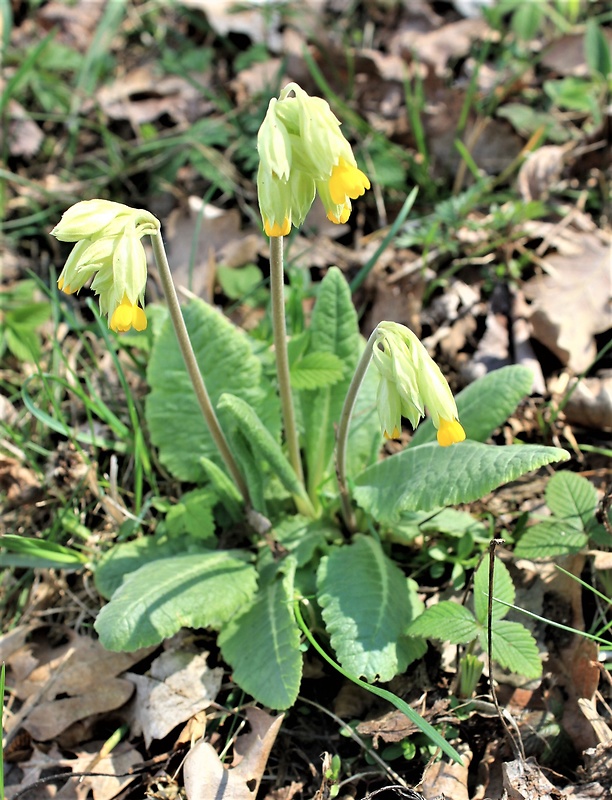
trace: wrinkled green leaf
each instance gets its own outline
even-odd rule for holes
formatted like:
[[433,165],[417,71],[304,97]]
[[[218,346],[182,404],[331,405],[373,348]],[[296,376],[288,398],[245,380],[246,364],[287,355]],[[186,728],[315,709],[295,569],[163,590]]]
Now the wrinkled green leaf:
[[612,71],[612,59],[610,49],[610,44],[597,20],[592,18],[587,20],[585,29],[584,48],[585,59],[591,71],[598,73],[606,79]]
[[302,666],[299,629],[293,616],[292,601],[284,579],[277,579],[262,589],[251,606],[225,626],[218,639],[224,659],[232,666],[234,682],[264,705],[276,709],[290,708],[296,700],[301,680]]
[[490,446],[471,441],[467,441],[445,448],[433,443],[407,449],[368,468],[356,478],[353,494],[358,504],[375,519],[385,524],[391,524],[398,521],[402,512],[416,510],[426,511],[445,505],[452,505],[476,500],[503,483],[515,479],[525,473],[551,462],[568,460],[569,456],[565,450],[536,445]]
[[94,576],[96,588],[104,598],[109,599],[122,583],[125,577],[148,563],[185,552],[185,543],[183,539],[169,539],[165,536],[157,534],[153,536],[142,536],[132,541],[116,544],[96,561]]
[[[148,379],[151,389],[146,401],[146,415],[153,443],[158,447],[161,460],[177,479],[198,482],[206,477],[200,458],[205,457],[220,463],[216,447],[206,425],[182,359],[170,320],[168,320],[154,343],[148,369]],[[280,431],[280,412],[277,398],[269,393],[269,387],[262,385],[262,370],[260,362],[253,353],[247,337],[212,307],[198,300],[192,300],[183,310],[191,341],[212,402],[214,407],[224,391],[247,401],[275,436]],[[229,420],[220,414],[222,426],[229,427]]]
[[[474,609],[477,620],[485,626],[488,616],[489,574],[489,558],[486,554],[474,575]],[[514,586],[508,570],[503,562],[496,557],[494,567],[493,578],[494,582],[493,597],[513,605],[515,597]],[[493,602],[492,607],[492,620],[501,619],[507,615],[509,609],[502,604]]]
[[334,549],[331,554],[321,561],[317,576],[318,600],[331,642],[342,667],[358,677],[364,677],[369,681],[386,681],[405,669],[413,649],[405,638],[406,626],[422,607],[416,595],[415,583],[408,584],[402,571],[384,553],[379,543],[371,537],[357,535],[352,544]]
[[585,478],[575,473],[564,471],[552,476],[548,482],[545,494],[547,504],[554,516],[576,530],[585,531],[594,518],[598,503],[597,494],[594,486]]
[[180,501],[170,509],[166,517],[167,530],[170,536],[188,534],[192,537],[199,540],[214,539],[214,529],[213,508],[216,501],[216,495],[210,489],[196,489],[183,495]]
[[[474,382],[457,395],[456,400],[460,420],[466,432],[467,439],[485,442],[496,428],[503,424],[514,411],[522,399],[530,393],[534,375],[529,368],[519,365],[510,365],[491,372]],[[409,446],[417,446],[430,441],[436,441],[436,432],[430,418],[419,425]]]
[[[522,624],[505,620],[497,620],[493,622],[492,633],[492,653],[493,659],[506,669],[530,679],[538,678],[542,672],[542,666],[536,641],[530,633]],[[480,634],[480,641],[483,651],[487,652],[487,631],[483,629]]]
[[95,627],[102,643],[109,650],[134,650],[157,643],[173,635],[182,627],[198,628],[203,627],[220,628],[251,600],[256,590],[256,571],[246,560],[247,555],[239,551],[216,551],[177,555],[149,563],[128,576],[107,605],[102,608],[96,620]]
[[547,520],[528,527],[515,547],[515,556],[519,558],[538,559],[551,559],[559,556],[579,552],[588,544],[588,536],[584,533],[569,525],[557,520]]
[[312,497],[330,469],[332,454],[335,442],[335,426],[338,422],[347,390],[361,350],[361,343],[356,314],[348,284],[338,268],[332,267],[319,286],[319,291],[312,317],[310,330],[309,353],[333,353],[344,366],[344,377],[332,385],[317,390],[300,392],[300,396],[305,432],[305,445],[309,492]]
[[470,610],[465,607],[451,601],[442,601],[427,609],[415,620],[408,626],[408,634],[448,642],[452,644],[465,644],[471,642],[478,636],[479,626]]
[[292,388],[298,390],[313,390],[332,385],[342,379],[344,371],[343,363],[333,352],[310,352],[291,366],[290,375]]

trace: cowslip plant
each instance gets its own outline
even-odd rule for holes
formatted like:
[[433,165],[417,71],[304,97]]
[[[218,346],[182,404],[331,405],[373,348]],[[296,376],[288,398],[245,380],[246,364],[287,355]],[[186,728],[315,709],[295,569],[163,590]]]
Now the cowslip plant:
[[[495,487],[541,465],[568,458],[563,450],[533,445],[489,446],[483,443],[530,390],[531,372],[511,366],[480,380],[454,399],[440,372],[414,334],[395,322],[382,322],[364,344],[348,284],[340,270],[332,266],[320,285],[308,328],[288,343],[285,318],[283,237],[302,222],[318,191],[333,222],[346,222],[354,201],[370,186],[328,105],[291,83],[271,105],[260,134],[259,198],[264,230],[270,238],[270,286],[273,348],[263,347],[204,302],[193,299],[181,309],[171,278],[159,225],[139,210],[82,222],[75,256],[62,276],[62,287],[79,288],[85,270],[92,274],[111,328],[142,324],[142,284],[141,235],[150,235],[170,317],[157,333],[148,364],[147,426],[162,463],[175,478],[195,485],[148,538],[114,545],[96,566],[96,585],[110,600],[97,617],[96,628],[106,648],[130,650],[158,643],[184,626],[212,628],[236,683],[266,706],[282,710],[296,702],[302,674],[302,634],[323,652],[310,630],[323,630],[340,671],[389,700],[394,696],[373,683],[388,681],[425,652],[424,636],[412,634],[409,627],[422,611],[416,585],[390,555],[394,532],[410,512],[436,512],[446,506],[478,499]],[[406,450],[379,462],[382,437],[398,435],[403,414],[415,425],[427,409],[430,415]],[[407,706],[405,710],[434,743],[456,760],[458,755],[433,727]],[[104,260],[87,261],[84,253],[107,238]],[[121,254],[132,248],[138,274],[133,277]],[[224,549],[221,537],[227,530],[236,547]],[[83,204],[77,204],[68,217],[82,220]],[[118,310],[127,297],[131,312]]]

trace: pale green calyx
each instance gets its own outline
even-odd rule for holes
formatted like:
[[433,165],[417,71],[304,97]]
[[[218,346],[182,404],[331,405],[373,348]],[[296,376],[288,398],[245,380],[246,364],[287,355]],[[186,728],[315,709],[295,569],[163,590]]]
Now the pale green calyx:
[[406,417],[414,428],[427,409],[437,430],[437,438],[442,447],[465,440],[465,433],[458,419],[457,407],[448,383],[416,335],[408,328],[398,323],[382,322],[378,326],[373,347],[373,361],[380,374],[380,381],[377,400],[379,416],[384,435],[388,438],[399,438],[401,427],[401,416]]
[[160,223],[150,212],[105,200],[92,200],[79,202],[66,211],[61,220],[51,233],[60,241],[77,242],[58,279],[58,287],[66,293],[71,294],[80,290],[89,279],[93,277],[91,288],[98,295],[101,313],[108,315],[109,327],[117,331],[125,331],[133,327],[140,331],[146,328],[147,322],[143,307],[147,275],[146,255],[141,240],[144,235],[154,235],[159,233]]
[[367,176],[358,168],[350,145],[340,131],[340,123],[325,100],[310,96],[295,83],[290,83],[282,90],[278,99],[272,99],[258,135],[258,149],[260,160],[258,175],[258,196],[265,232],[270,236],[288,235],[292,225],[301,226],[318,190],[330,220],[336,223],[345,222],[351,213],[351,200],[362,195],[371,186]]

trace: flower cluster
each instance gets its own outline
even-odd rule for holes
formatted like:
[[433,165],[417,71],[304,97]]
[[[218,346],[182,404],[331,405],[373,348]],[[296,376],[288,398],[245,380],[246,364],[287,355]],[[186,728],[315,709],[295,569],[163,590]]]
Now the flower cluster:
[[143,307],[147,275],[146,255],[141,240],[143,236],[157,234],[160,229],[160,222],[146,210],[134,209],[122,204],[104,200],[96,199],[77,203],[65,212],[59,223],[51,232],[60,241],[76,243],[58,279],[58,288],[68,294],[79,291],[92,276],[91,288],[99,296],[100,312],[108,316],[110,328],[116,331],[126,331],[133,327],[137,330],[146,329],[147,321]]
[[361,196],[370,186],[370,180],[357,166],[351,147],[340,131],[340,123],[325,100],[310,96],[295,83],[290,83],[281,92],[279,99],[272,98],[258,135],[258,150],[260,158],[258,177],[258,198],[265,231],[269,237],[287,236],[292,224],[300,227],[318,192],[330,220],[337,224],[346,222],[351,212],[351,200]]
[[386,438],[399,438],[401,427],[401,416],[406,417],[414,428],[425,414],[426,406],[436,430],[439,445],[446,446],[465,440],[465,433],[458,419],[457,407],[447,381],[418,338],[411,330],[398,323],[382,322],[378,327],[373,349],[373,360],[380,374],[377,402],[381,426]]

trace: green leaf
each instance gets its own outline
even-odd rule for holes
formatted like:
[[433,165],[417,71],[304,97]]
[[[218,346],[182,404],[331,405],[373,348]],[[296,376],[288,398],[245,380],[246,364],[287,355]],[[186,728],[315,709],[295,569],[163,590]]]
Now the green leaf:
[[219,409],[226,410],[248,442],[253,456],[268,463],[277,477],[288,492],[297,497],[305,497],[305,491],[289,462],[271,433],[263,424],[251,406],[246,401],[225,392],[221,397],[218,405]]
[[562,109],[572,110],[594,115],[598,114],[597,100],[592,91],[592,85],[591,81],[572,76],[561,79],[544,81],[543,89],[554,105]]
[[33,329],[41,325],[49,319],[51,311],[51,306],[49,302],[33,302],[21,305],[13,309],[6,314],[6,321],[9,326],[14,327],[21,327]]
[[251,607],[234,619],[221,631],[218,641],[224,658],[232,668],[234,681],[244,690],[264,705],[276,709],[290,708],[296,700],[301,680],[302,666],[302,655],[300,649],[300,635],[292,610],[292,602],[284,579],[278,578],[260,591]]
[[[180,480],[199,482],[206,476],[200,458],[205,457],[220,463],[216,447],[206,425],[182,359],[171,322],[167,320],[153,346],[148,369],[148,379],[151,389],[146,401],[146,415],[153,443],[158,447],[162,463]],[[183,310],[191,341],[212,402],[215,407],[220,395],[225,392],[238,396],[250,404],[274,435],[280,431],[280,414],[278,402],[262,385],[262,370],[260,362],[253,353],[247,337],[212,307],[198,300],[192,300]]]
[[588,536],[584,533],[557,520],[547,520],[528,527],[515,547],[515,556],[519,558],[538,559],[551,559],[559,556],[579,552],[588,544]]
[[185,548],[184,541],[179,539],[171,539],[157,534],[153,536],[142,536],[132,541],[117,544],[105,553],[101,557],[96,563],[94,577],[96,588],[104,598],[109,599],[122,583],[126,575],[133,573],[145,564],[184,552]]
[[331,458],[335,442],[335,426],[338,422],[348,387],[362,347],[355,310],[348,284],[338,268],[332,266],[319,286],[319,291],[311,322],[309,352],[316,353],[333,353],[344,365],[344,377],[334,384],[317,390],[303,392],[300,397],[305,431],[305,445],[309,493],[312,497],[327,475],[331,464]]
[[408,627],[408,634],[423,637],[427,639],[434,639],[455,644],[466,644],[477,638],[479,631],[479,626],[470,610],[465,607],[451,601],[442,601],[427,609],[415,620]]
[[302,390],[313,390],[332,385],[342,379],[344,368],[343,362],[334,354],[330,352],[311,352],[292,365],[290,373],[291,384],[293,389]]
[[594,486],[585,478],[573,472],[563,471],[552,476],[548,482],[545,493],[547,504],[554,516],[576,530],[585,531],[594,518],[598,503],[597,494]]
[[587,20],[585,29],[584,48],[585,59],[591,71],[598,73],[606,79],[612,71],[612,61],[609,43],[600,25],[595,19],[592,18]]
[[[377,460],[383,439],[377,410],[376,399],[379,381],[379,372],[371,362],[360,387],[353,411],[348,434],[346,471],[349,479]],[[365,344],[361,343],[359,351],[360,356]]]
[[356,535],[352,544],[334,549],[331,554],[321,561],[317,576],[318,600],[331,642],[342,667],[358,677],[363,676],[369,681],[387,681],[406,668],[410,652],[405,636],[406,626],[420,609],[414,584],[408,585],[404,574],[384,553],[379,543],[371,537]]
[[256,591],[256,569],[245,561],[246,554],[236,551],[211,552],[182,554],[148,563],[129,576],[98,615],[95,626],[103,645],[110,650],[134,650],[157,643],[173,635],[182,627],[198,628],[203,627],[219,628],[224,624],[251,600]]
[[40,342],[37,334],[32,329],[21,326],[6,327],[4,333],[6,343],[10,351],[19,361],[26,362],[37,362],[40,357]]
[[536,110],[522,103],[516,103],[506,103],[495,111],[497,117],[507,119],[517,132],[526,137],[530,136],[539,128],[544,127],[546,140],[559,144],[568,141],[573,134],[566,128],[549,112]]
[[[466,432],[467,439],[485,442],[495,429],[504,423],[516,408],[522,399],[530,393],[534,375],[529,368],[519,365],[510,365],[491,372],[474,382],[457,395],[456,400],[460,421]],[[430,418],[420,424],[411,441],[410,446],[416,446],[431,441],[436,441],[436,432]]]
[[483,541],[488,540],[488,528],[482,523],[467,512],[449,508],[442,508],[437,510],[425,512],[415,511],[403,513],[399,522],[385,533],[385,538],[401,544],[412,541],[415,537],[427,533],[443,533],[453,537],[459,538],[467,534],[474,539]]
[[5,547],[11,554],[19,554],[15,556],[9,556],[2,554],[1,559],[5,565],[39,568],[57,568],[61,569],[82,567],[88,560],[87,556],[77,550],[55,543],[13,534],[5,534],[0,537],[0,547]]
[[221,505],[225,508],[233,522],[236,522],[242,518],[242,508],[243,500],[236,486],[228,475],[214,462],[205,457],[201,457],[200,462],[208,479],[212,485]]
[[208,489],[196,489],[183,495],[180,501],[170,509],[166,517],[166,525],[170,536],[188,534],[195,539],[203,540],[210,539],[215,539],[213,512],[213,508],[216,501],[216,495]]
[[524,0],[512,16],[511,25],[512,29],[520,40],[527,41],[532,39],[536,36],[542,20],[542,8],[539,0],[535,3],[534,0]]
[[384,524],[392,524],[398,521],[402,512],[415,510],[428,511],[442,506],[470,502],[481,497],[503,483],[513,480],[525,473],[552,462],[568,460],[569,454],[562,449],[533,445],[491,446],[469,441],[444,448],[432,443],[407,449],[368,468],[356,478],[353,494],[358,504],[375,519]]
[[263,282],[263,274],[259,268],[253,264],[248,264],[239,268],[232,268],[222,265],[218,266],[216,274],[224,294],[231,300],[240,300],[258,288]]
[[[538,678],[542,672],[542,666],[536,641],[530,633],[522,624],[505,620],[498,620],[493,623],[492,632],[492,653],[493,659],[506,669],[530,679]],[[480,640],[483,651],[487,652],[487,634],[486,629],[480,632]]]
[[[475,616],[481,624],[486,625],[488,616],[489,574],[489,558],[486,554],[474,575],[474,604]],[[493,579],[494,583],[492,596],[512,605],[515,599],[515,592],[513,583],[508,570],[504,563],[495,557]],[[507,615],[509,608],[493,601],[492,608],[492,620],[501,619]]]

